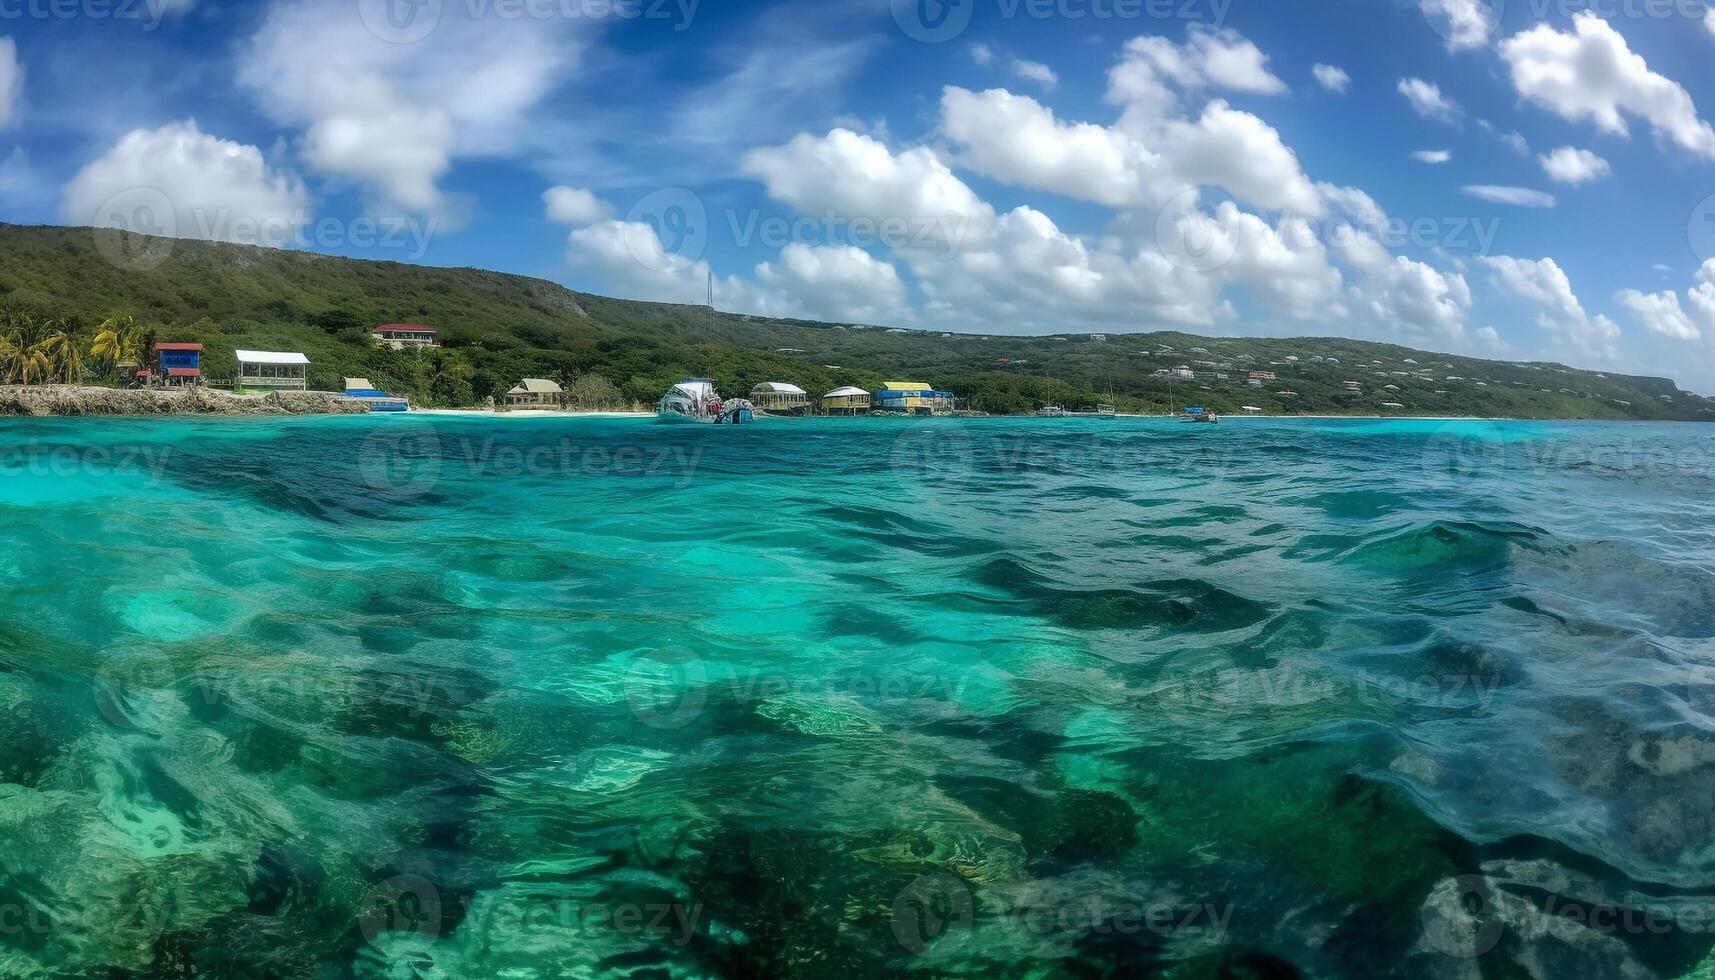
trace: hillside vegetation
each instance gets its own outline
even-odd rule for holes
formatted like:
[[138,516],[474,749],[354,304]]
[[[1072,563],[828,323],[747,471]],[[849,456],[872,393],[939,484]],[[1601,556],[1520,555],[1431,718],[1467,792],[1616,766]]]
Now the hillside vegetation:
[[[919,380],[956,393],[969,408],[996,413],[1027,413],[1050,401],[1073,409],[1114,401],[1123,411],[1163,413],[1191,403],[1233,414],[1248,406],[1279,414],[1462,415],[1556,418],[1715,420],[1715,402],[1679,390],[1668,380],[1598,374],[1557,365],[1496,362],[1344,339],[1215,339],[1177,333],[988,337],[741,316],[694,307],[628,301],[578,293],[543,280],[470,269],[442,269],[243,246],[127,237],[123,245],[171,252],[158,266],[137,272],[108,260],[91,229],[0,225],[0,303],[58,317],[86,341],[100,322],[121,312],[154,329],[159,341],[203,342],[208,377],[231,376],[234,348],[297,350],[310,355],[312,388],[338,389],[344,376],[361,376],[424,404],[459,407],[498,397],[524,377],[608,379],[632,402],[650,402],[685,375],[711,376],[726,394],[740,394],[764,380],[791,381],[816,394],[848,383],[871,389],[882,380]],[[437,326],[445,349],[399,353],[376,346],[368,331],[390,321]],[[1248,374],[1268,371],[1276,377],[1253,387]],[[1195,374],[1189,379],[1159,375],[1183,367]]]

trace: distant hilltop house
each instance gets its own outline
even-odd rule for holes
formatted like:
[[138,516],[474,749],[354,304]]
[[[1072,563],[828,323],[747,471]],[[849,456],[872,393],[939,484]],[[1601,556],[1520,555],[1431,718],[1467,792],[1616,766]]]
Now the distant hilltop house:
[[436,328],[415,324],[387,324],[375,328],[373,335],[377,341],[390,347],[395,351],[416,348],[438,348]]
[[238,365],[238,374],[234,382],[238,388],[254,388],[276,390],[307,390],[307,371],[310,361],[304,353],[290,352],[236,350],[235,355]]
[[1274,372],[1262,371],[1253,371],[1248,373],[1248,379],[1260,381],[1273,381],[1277,380],[1277,376]]
[[560,407],[563,396],[563,391],[560,385],[550,380],[525,378],[505,395],[505,406],[516,408],[545,408],[550,409]]
[[830,415],[851,415],[870,411],[872,404],[872,395],[862,388],[848,386],[835,389],[822,396],[821,405],[824,412]]
[[756,408],[775,413],[799,414],[808,412],[811,402],[807,392],[798,386],[783,382],[763,382],[753,388],[749,399]]
[[953,409],[954,396],[950,393],[937,391],[927,384],[915,382],[884,382],[875,397],[875,407],[885,411],[917,415],[929,415],[950,414]]
[[137,378],[145,383],[178,387],[201,384],[203,380],[199,362],[204,346],[193,343],[156,343],[153,348],[153,355],[151,364],[137,372]]

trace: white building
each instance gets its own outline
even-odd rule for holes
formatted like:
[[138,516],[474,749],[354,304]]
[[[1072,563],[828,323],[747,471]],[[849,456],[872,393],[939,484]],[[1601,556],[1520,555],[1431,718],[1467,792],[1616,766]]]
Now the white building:
[[237,350],[235,354],[238,365],[238,375],[234,382],[238,388],[260,388],[276,390],[306,390],[309,359],[303,353]]

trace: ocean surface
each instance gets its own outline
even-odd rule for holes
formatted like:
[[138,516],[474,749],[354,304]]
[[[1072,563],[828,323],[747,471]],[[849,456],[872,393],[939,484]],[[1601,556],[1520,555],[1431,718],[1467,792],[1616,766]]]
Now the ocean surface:
[[1153,420],[773,421],[747,428],[677,427],[636,420],[408,417],[271,420],[0,420],[0,977],[193,978],[932,977],[1709,977],[1715,936],[1715,428],[1691,425],[1232,420],[1216,428]]

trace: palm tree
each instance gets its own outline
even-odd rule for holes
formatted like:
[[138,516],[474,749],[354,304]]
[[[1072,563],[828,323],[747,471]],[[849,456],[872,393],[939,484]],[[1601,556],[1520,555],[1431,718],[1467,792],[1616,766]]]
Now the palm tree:
[[104,364],[113,374],[117,380],[122,367],[140,367],[150,353],[144,349],[144,334],[130,314],[116,314],[105,321],[98,327],[96,335],[90,346],[90,356]]
[[37,321],[33,315],[15,308],[0,310],[0,383],[21,385],[76,384],[82,379],[82,357],[64,322],[56,319]]

